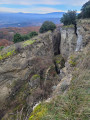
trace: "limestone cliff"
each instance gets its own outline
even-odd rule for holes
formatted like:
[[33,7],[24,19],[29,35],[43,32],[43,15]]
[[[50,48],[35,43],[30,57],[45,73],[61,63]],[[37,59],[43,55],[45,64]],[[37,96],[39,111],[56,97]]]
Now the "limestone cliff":
[[75,33],[73,32],[75,31],[73,26],[65,26],[67,27],[63,27],[61,30],[61,44],[60,48],[61,50],[61,54],[65,57],[63,58],[67,59],[69,55],[75,51],[77,42],[77,37]]
[[[68,57],[69,56],[75,52],[75,51],[80,51],[82,49],[90,42],[90,19],[81,20],[83,19],[77,21],[77,32],[76,30],[77,34],[77,36],[75,33],[74,26],[70,25],[71,26],[66,26],[61,28],[61,43],[60,47],[61,53],[64,57],[66,60]],[[81,36],[82,37],[82,41],[79,41],[79,44],[78,41],[78,37]],[[77,50],[77,46],[78,47],[80,48]],[[77,44],[78,44],[80,45],[78,46]]]

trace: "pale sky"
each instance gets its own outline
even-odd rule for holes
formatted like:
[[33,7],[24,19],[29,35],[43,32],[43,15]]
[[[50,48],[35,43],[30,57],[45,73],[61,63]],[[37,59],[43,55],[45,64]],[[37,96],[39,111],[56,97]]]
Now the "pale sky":
[[0,0],[0,12],[13,12],[17,13],[15,12],[31,13],[46,13],[55,12],[59,12],[63,11],[66,12],[68,10],[77,10],[79,12],[83,4],[87,2],[89,0]]

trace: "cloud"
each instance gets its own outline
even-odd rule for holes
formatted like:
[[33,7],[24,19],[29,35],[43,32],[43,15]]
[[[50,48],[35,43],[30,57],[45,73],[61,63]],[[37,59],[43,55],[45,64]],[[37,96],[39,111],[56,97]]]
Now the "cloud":
[[72,5],[76,5],[74,6],[79,5],[77,6],[81,5],[80,6],[84,4],[84,3],[88,1],[89,0],[74,0],[76,1],[72,0],[0,0],[0,4],[11,4],[24,5],[36,5],[40,4],[45,5],[58,5],[63,4]]
[[40,4],[49,5],[54,5],[61,4],[60,0],[0,0],[0,4],[12,4],[25,5],[35,5],[36,3],[36,5]]
[[57,12],[64,12],[62,10],[54,9],[56,8],[43,7],[29,8],[20,8],[22,9],[16,8],[18,9],[14,8],[0,7],[0,12],[12,12],[17,13],[17,12],[30,13],[40,13],[44,14],[44,13]]
[[[61,8],[57,7],[58,5],[62,6],[60,5],[65,6],[61,9],[66,10],[67,10],[67,6],[71,6],[72,8],[70,9],[75,8],[77,9],[77,6],[79,6],[80,9],[80,6],[81,6],[86,2],[89,0],[74,0],[76,1],[72,0],[0,0],[0,7],[1,5],[0,10],[0,12],[17,12],[32,13],[43,13],[56,12],[60,12],[63,10],[58,10]],[[16,7],[17,5],[18,7],[18,8]],[[78,10],[78,11],[80,10],[79,8]]]
[[68,4],[66,5],[70,4],[69,5],[77,6],[81,6],[85,3],[89,1],[87,0],[64,0],[66,1],[63,0],[63,4]]

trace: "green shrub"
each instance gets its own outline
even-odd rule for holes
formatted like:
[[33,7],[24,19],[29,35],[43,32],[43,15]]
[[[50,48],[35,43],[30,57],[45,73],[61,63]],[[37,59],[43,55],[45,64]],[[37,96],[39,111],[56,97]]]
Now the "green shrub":
[[29,32],[31,33],[25,35],[21,35],[18,33],[15,34],[13,39],[14,43],[21,42],[22,41],[29,40],[29,39],[34,37],[34,36],[38,35],[38,33],[34,31],[33,32]]
[[4,47],[5,46],[0,46],[0,52]]
[[81,19],[82,15],[80,12],[77,16],[77,19]]
[[31,38],[38,35],[38,33],[34,31],[29,33],[29,37]]
[[72,11],[70,9],[67,13],[63,14],[63,16],[60,21],[65,25],[69,25],[77,23],[76,22],[76,11]]
[[82,12],[82,17],[85,18],[90,18],[90,1],[87,2],[83,5],[81,10]]
[[78,19],[83,18],[90,18],[90,0],[84,4],[81,9],[81,13],[78,15]]
[[53,31],[56,27],[56,26],[53,22],[49,21],[45,21],[42,25],[39,31],[41,33],[42,33],[46,32],[50,30]]
[[23,41],[22,36],[18,33],[17,32],[14,36],[13,41],[15,43]]
[[23,42],[25,40],[28,40],[30,38],[29,35],[23,35],[22,38]]

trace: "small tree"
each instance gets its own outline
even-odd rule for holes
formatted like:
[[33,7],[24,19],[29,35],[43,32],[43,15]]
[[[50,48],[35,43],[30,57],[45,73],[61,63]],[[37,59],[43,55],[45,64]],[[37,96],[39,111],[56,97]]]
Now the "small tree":
[[60,21],[65,25],[76,24],[76,11],[71,11],[69,10],[68,12],[64,14]]
[[22,38],[23,42],[25,40],[28,40],[30,38],[29,35],[23,35]]
[[90,18],[90,1],[87,2],[83,5],[81,10],[82,12],[81,13],[83,18]]
[[56,27],[56,26],[53,22],[49,21],[45,21],[42,25],[39,31],[41,33],[42,33],[46,32],[50,30],[52,31],[57,28]]
[[25,35],[21,35],[18,33],[15,34],[13,40],[14,43],[20,42],[26,40],[27,40],[34,37],[34,36],[38,35],[38,33],[34,31],[30,33]]
[[77,16],[77,19],[81,19],[82,18],[82,14],[80,12]]
[[33,31],[29,33],[29,37],[31,38],[38,35],[38,33],[34,31]]
[[84,4],[81,9],[81,13],[80,14],[79,13],[77,17],[78,19],[83,18],[90,18],[90,0]]
[[22,40],[22,36],[18,33],[17,32],[14,36],[13,41],[15,43],[23,41]]
[[4,47],[5,46],[0,46],[0,52]]

